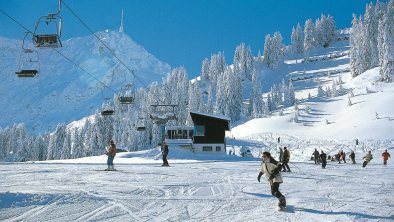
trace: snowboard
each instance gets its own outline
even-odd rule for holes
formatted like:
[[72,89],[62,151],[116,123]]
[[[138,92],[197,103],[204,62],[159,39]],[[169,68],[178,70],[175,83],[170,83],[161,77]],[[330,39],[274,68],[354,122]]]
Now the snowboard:
[[94,170],[97,171],[119,171],[116,169],[110,170],[106,169],[102,169],[104,170]]
[[290,205],[288,205],[284,207],[277,207],[277,211],[282,212],[294,213],[295,212],[294,210],[294,206]]

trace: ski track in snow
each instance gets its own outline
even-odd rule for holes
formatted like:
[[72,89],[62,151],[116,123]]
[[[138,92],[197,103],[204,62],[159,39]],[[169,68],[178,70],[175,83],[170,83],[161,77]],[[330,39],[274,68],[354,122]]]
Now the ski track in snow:
[[172,164],[172,168],[163,168],[152,165],[117,164],[118,172],[95,171],[105,165],[93,164],[42,163],[38,164],[30,163],[0,164],[0,176],[5,179],[0,181],[0,220],[9,222],[14,221],[229,221],[361,221],[394,221],[393,213],[394,203],[392,197],[394,187],[392,179],[387,176],[387,172],[394,172],[390,161],[388,167],[383,167],[378,161],[370,163],[364,170],[360,164],[340,164],[330,161],[325,171],[310,161],[290,163],[294,172],[282,173],[284,181],[280,189],[286,196],[289,207],[293,212],[276,212],[277,199],[271,196],[268,183],[263,176],[260,184],[256,181],[261,162],[257,161],[223,162],[207,162],[184,164]]

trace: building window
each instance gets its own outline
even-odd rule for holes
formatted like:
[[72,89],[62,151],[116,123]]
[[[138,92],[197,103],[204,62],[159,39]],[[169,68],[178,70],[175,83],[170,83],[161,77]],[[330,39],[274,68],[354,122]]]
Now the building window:
[[221,147],[220,146],[216,146],[216,151],[219,152],[221,151]]
[[212,147],[210,146],[203,146],[202,149],[203,151],[207,151],[211,152],[212,151]]
[[199,125],[195,125],[194,128],[194,136],[205,136],[205,126]]

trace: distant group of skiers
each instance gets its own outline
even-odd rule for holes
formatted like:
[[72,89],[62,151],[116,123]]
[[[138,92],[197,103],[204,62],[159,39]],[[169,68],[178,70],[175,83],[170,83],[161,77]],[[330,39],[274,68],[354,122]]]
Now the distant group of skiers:
[[[108,156],[107,159],[107,169],[104,170],[107,171],[115,171],[114,164],[113,162],[116,155],[117,149],[114,140],[111,139],[109,142],[109,146],[106,148],[106,152],[104,153]],[[165,141],[163,141],[162,146],[162,150],[161,154],[162,156],[163,162],[162,166],[169,166],[167,158],[169,151],[168,145],[167,145]]]
[[[278,210],[284,210],[286,207],[286,199],[284,195],[279,191],[279,187],[283,180],[280,172],[291,172],[290,168],[288,164],[290,159],[290,153],[286,146],[283,149],[279,147],[279,162],[275,160],[272,156],[270,152],[263,152],[262,159],[261,167],[257,179],[259,183],[263,174],[269,181],[271,190],[271,194],[277,198],[278,198]],[[112,138],[109,142],[110,144],[106,152],[107,157],[108,156],[107,162],[108,168],[105,170],[115,170],[114,167],[113,161],[116,154],[116,146]],[[322,149],[320,154],[316,148],[312,155],[316,165],[321,163],[323,170],[327,164],[327,159],[334,160],[329,155],[327,156]],[[167,156],[169,151],[168,146],[164,140],[162,146],[162,154],[163,162],[162,166],[169,166],[167,159]],[[340,164],[342,159],[346,164],[346,157],[345,153],[342,149],[335,157],[339,162]],[[370,150],[364,157],[364,161],[362,166],[365,167],[373,158]],[[389,157],[390,159],[390,155],[387,150],[382,154],[383,160],[383,164],[386,165]],[[349,156],[353,164],[356,164],[355,159],[355,154],[353,150]],[[280,141],[278,138],[278,143]]]
[[[342,160],[345,164],[346,162],[346,153],[342,150],[338,152],[338,154],[331,156],[329,155],[327,156],[322,149],[320,154],[316,148],[312,155],[311,159],[313,159],[316,165],[317,164],[322,164],[322,168],[325,169],[327,163],[327,159],[332,161],[336,161],[336,159],[340,165]],[[362,167],[366,168],[367,164],[373,159],[373,157],[370,150],[363,158],[364,161]],[[390,155],[386,149],[384,153],[382,155],[383,160],[383,164],[386,165],[387,163],[388,158],[390,158]],[[356,164],[355,157],[355,152],[353,150],[349,155],[349,156],[352,162],[352,164]]]

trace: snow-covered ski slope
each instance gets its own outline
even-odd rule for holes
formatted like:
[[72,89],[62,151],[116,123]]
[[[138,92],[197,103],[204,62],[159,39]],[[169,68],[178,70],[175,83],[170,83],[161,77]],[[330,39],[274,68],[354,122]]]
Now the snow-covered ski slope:
[[[373,69],[355,78],[350,77],[346,42],[337,42],[334,47],[312,51],[311,56],[317,60],[305,64],[301,63],[301,57],[288,58],[276,73],[287,73],[295,79],[296,95],[299,100],[299,113],[297,121],[293,121],[294,107],[283,109],[283,115],[274,112],[272,116],[234,123],[227,141],[228,149],[234,150],[236,155],[215,156],[189,153],[183,150],[171,149],[169,156],[170,167],[162,167],[158,149],[120,154],[115,159],[114,164],[118,171],[112,172],[105,171],[106,156],[68,160],[27,163],[0,163],[0,221],[279,221],[394,221],[394,195],[393,160],[389,159],[388,166],[383,166],[381,155],[385,148],[394,156],[394,115],[392,107],[394,85],[378,82],[379,68]],[[291,152],[291,173],[283,173],[284,182],[280,189],[287,199],[290,211],[276,212],[277,200],[272,195],[267,181],[256,182],[260,164],[259,157],[262,151],[270,151],[277,159],[278,137],[282,138],[279,147],[288,146]],[[343,149],[348,157],[350,150],[355,150],[357,164],[330,162],[325,170],[309,160],[314,149],[323,150],[330,156]],[[318,97],[316,75],[325,89],[341,76],[345,93],[334,97]],[[361,167],[363,155],[371,149],[374,158],[365,169]],[[249,148],[254,158],[241,158],[239,152]],[[348,97],[351,88],[354,95],[349,106]],[[337,52],[343,57],[329,56]],[[355,138],[361,142],[356,147]],[[267,84],[275,80],[265,79]]]
[[[284,183],[279,188],[286,197],[289,208],[283,212],[277,212],[277,199],[271,196],[268,182],[263,178],[259,184],[257,177],[261,162],[256,158],[247,159],[234,156],[222,156],[196,155],[175,149],[170,151],[169,161],[171,167],[161,167],[161,159],[154,159],[159,150],[142,151],[134,153],[118,154],[114,162],[118,171],[112,172],[105,171],[105,156],[84,158],[76,160],[53,161],[29,163],[0,164],[0,221],[307,221],[394,221],[393,181],[392,176],[394,162],[390,159],[387,166],[383,166],[379,151],[373,152],[374,158],[366,168],[361,167],[361,155],[356,156],[357,165],[329,162],[326,170],[310,161],[291,161],[291,173],[283,173]],[[388,151],[394,154],[394,148]]]

